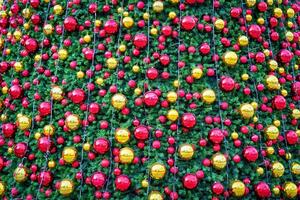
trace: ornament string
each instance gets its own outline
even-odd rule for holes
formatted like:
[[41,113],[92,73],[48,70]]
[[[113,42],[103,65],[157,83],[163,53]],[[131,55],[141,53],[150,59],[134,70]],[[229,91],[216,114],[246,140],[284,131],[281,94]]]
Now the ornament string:
[[[110,160],[108,176],[106,182],[105,187],[105,191],[107,191],[108,187],[109,187],[113,164],[114,162],[112,158],[113,158],[113,137],[114,139],[113,134],[116,128],[115,127],[113,122],[111,120],[110,127],[111,125],[110,132],[109,140],[110,144]],[[119,24],[118,37],[116,45],[116,48],[117,50],[120,44],[122,33],[122,25],[123,15],[120,15]],[[120,55],[121,54],[117,53],[117,57],[118,63],[117,65],[115,75],[116,73],[116,78],[114,82],[114,85],[118,85],[118,79],[119,65]],[[114,109],[111,109],[111,119],[115,119],[115,113]],[[122,0],[121,4],[121,8],[123,11],[124,5],[124,0]]]
[[[260,154],[263,160],[264,168],[265,166],[266,176],[266,182],[269,183],[269,179],[268,170],[266,164],[265,156],[263,154],[262,156],[263,149],[262,140],[262,136],[261,131],[257,131],[259,132],[259,142]],[[254,78],[252,78],[253,82],[253,87],[255,92],[255,96],[254,97],[257,103],[258,101],[259,103],[259,95],[257,90],[257,86],[256,79]],[[252,58],[250,56],[250,48],[248,43],[247,48],[247,56],[250,63],[250,67],[252,64]],[[242,1],[241,1],[242,9],[243,18],[245,18],[245,10],[246,12],[245,3]],[[248,38],[249,38],[248,31],[247,33],[248,27],[248,25],[245,19],[245,25],[246,29],[245,33],[247,37]],[[260,119],[259,114],[259,109],[256,110],[258,118],[259,119]],[[254,77],[254,74],[253,75]]]
[[[222,110],[220,109],[221,103],[221,99],[220,88],[218,83],[220,79],[218,68],[219,69],[218,61],[215,58],[214,60],[214,66],[216,77],[217,94],[218,106],[219,113],[221,126],[222,132],[225,130],[224,126],[224,122],[222,114]],[[213,55],[216,55],[216,51],[215,36],[215,27],[213,23],[212,25],[212,41],[211,41],[213,44]],[[229,182],[229,164],[227,160],[226,165],[226,185],[225,190],[229,189],[228,188]],[[229,159],[228,147],[228,143],[226,137],[224,137],[225,151]],[[214,17],[215,15],[215,11],[214,0],[212,0],[212,11]],[[224,198],[227,199],[227,197]]]
[[[95,12],[94,16],[94,20],[93,39],[93,52],[92,63],[90,69],[93,75],[93,73],[95,68],[94,67],[95,62],[96,46],[96,27],[95,23],[97,16],[97,12]],[[87,132],[87,126],[84,126],[82,132],[83,132],[82,137],[81,154],[80,165],[80,172],[82,176],[83,174],[83,169],[84,155],[84,151],[83,146],[86,140]],[[88,86],[92,81],[92,76],[90,76],[89,79],[87,86],[88,90],[88,94],[86,103],[87,105],[87,109],[85,113],[85,119],[87,122],[88,117],[90,101],[91,101],[91,92],[89,87]],[[79,195],[78,199],[81,199],[82,195],[83,179],[83,175],[80,180],[80,188]],[[95,2],[98,3],[98,1]]]

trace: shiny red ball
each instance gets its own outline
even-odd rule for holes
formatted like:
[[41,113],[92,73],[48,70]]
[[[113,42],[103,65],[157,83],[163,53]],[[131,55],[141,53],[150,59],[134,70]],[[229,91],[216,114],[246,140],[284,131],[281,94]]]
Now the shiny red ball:
[[76,88],[78,89],[74,89],[71,93],[71,99],[73,103],[78,104],[82,103],[85,99],[85,93],[83,89]]
[[50,138],[46,137],[41,137],[40,139],[39,137],[38,144],[38,148],[41,152],[45,153],[50,150],[51,145],[51,141]]
[[49,102],[43,102],[39,105],[38,110],[40,115],[42,116],[46,116],[50,114],[51,114],[51,103]]
[[127,177],[129,176],[123,175],[119,175],[121,176],[117,176],[115,180],[115,185],[116,189],[121,191],[123,192],[127,190],[129,189],[127,188],[129,188],[131,184],[131,180]]
[[49,171],[42,171],[37,177],[38,179],[38,183],[44,186],[49,186],[53,179],[52,173]]
[[222,131],[223,130],[217,129],[219,128],[215,128],[213,129],[212,129],[209,131],[208,138],[211,142],[215,144],[219,144],[222,143],[223,139],[224,139],[224,135]]
[[270,188],[268,184],[264,182],[260,182],[255,186],[255,190],[256,194],[258,197],[263,199],[268,198],[271,196],[271,192]]
[[292,130],[290,130],[286,132],[285,136],[288,144],[291,145],[297,144],[298,140],[298,136],[296,132]]
[[114,34],[117,33],[118,29],[118,23],[114,20],[111,19],[111,20],[106,21],[104,25],[104,29],[106,33],[110,34]]
[[182,183],[183,181],[183,185],[186,189],[190,189],[191,190],[197,187],[198,183],[198,179],[196,175],[192,174],[186,174],[183,178]]
[[251,146],[246,147],[243,151],[243,155],[246,160],[250,162],[255,162],[258,158],[258,152],[256,148]]
[[147,44],[148,40],[147,36],[144,34],[136,34],[134,37],[133,42],[134,46],[139,49],[145,48]]
[[2,131],[3,135],[7,138],[9,138],[13,136],[14,136],[14,135],[16,131],[16,126],[12,123],[6,123],[2,124]]
[[105,138],[99,138],[95,140],[93,144],[93,148],[96,152],[100,154],[104,154],[109,150],[110,146],[110,145],[109,141]]
[[135,128],[134,133],[135,138],[139,140],[144,140],[148,139],[149,135],[149,132],[146,126],[140,125],[142,126],[137,126],[139,127]]
[[78,24],[76,18],[75,18],[71,16],[67,16],[69,17],[65,18],[64,23],[64,29],[70,32],[72,32],[76,30]]
[[253,24],[249,26],[248,31],[250,37],[254,39],[256,39],[260,37],[262,32],[260,26],[255,24]]
[[14,148],[14,154],[17,156],[15,157],[22,158],[25,156],[27,149],[27,144],[24,142],[20,142],[16,144]]
[[221,195],[224,191],[224,186],[219,182],[215,182],[212,186],[212,190],[214,194],[219,195]]
[[181,22],[181,25],[183,29],[187,31],[191,31],[195,26],[196,25],[196,21],[195,21],[194,17],[190,16],[187,16],[183,17],[183,18]]
[[146,106],[153,107],[158,103],[159,99],[158,95],[154,92],[150,91],[146,93],[145,92],[144,98],[144,102]]
[[32,38],[30,38],[25,41],[25,45],[24,45],[26,50],[27,50],[28,53],[32,53],[36,52],[36,51],[38,48],[38,44],[36,40]]
[[290,62],[292,59],[294,55],[293,54],[293,53],[286,49],[282,49],[278,54],[278,57],[281,62],[285,64]]
[[14,85],[10,87],[9,91],[9,95],[10,95],[12,99],[17,99],[21,97],[23,92],[22,87],[19,85]]
[[222,77],[219,83],[219,86],[222,91],[229,92],[233,90],[235,86],[235,82],[234,79],[233,79],[230,77]]
[[98,189],[102,188],[104,185],[106,181],[106,175],[104,173],[100,172],[95,172],[91,177],[91,181],[92,185]]
[[277,109],[278,110],[282,110],[286,108],[286,99],[281,95],[277,95],[273,98],[272,103],[273,108]]
[[181,123],[184,127],[189,128],[193,128],[196,124],[196,118],[194,114],[192,113],[184,113],[181,118]]

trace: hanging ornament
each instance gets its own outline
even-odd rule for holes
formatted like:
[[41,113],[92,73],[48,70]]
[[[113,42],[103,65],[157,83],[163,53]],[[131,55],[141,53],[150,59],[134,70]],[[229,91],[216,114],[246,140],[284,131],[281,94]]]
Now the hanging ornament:
[[43,134],[46,136],[53,136],[55,132],[55,127],[52,125],[45,125],[43,129]]
[[182,180],[183,184],[183,186],[187,189],[191,190],[197,187],[198,183],[198,179],[196,175],[192,174],[186,174],[183,178]]
[[179,115],[178,111],[174,109],[172,109],[168,111],[167,115],[167,119],[171,121],[176,121],[178,119]]
[[163,2],[159,1],[155,1],[153,4],[153,11],[157,13],[161,13],[163,11],[164,7],[164,6]]
[[43,102],[39,104],[38,110],[40,115],[44,117],[51,114],[51,103],[49,102]]
[[268,75],[266,79],[267,88],[270,90],[278,90],[280,87],[280,85],[277,77],[273,75]]
[[131,181],[128,176],[124,175],[120,175],[116,177],[115,181],[115,185],[116,189],[121,191],[122,192],[127,191],[129,188],[131,184]]
[[43,186],[49,186],[53,179],[52,173],[49,171],[43,171],[38,175],[37,179],[39,184],[41,184]]
[[123,109],[126,105],[127,101],[126,97],[122,94],[120,93],[118,93],[114,95],[113,96],[111,100],[111,103],[114,108],[118,110],[119,110]]
[[222,91],[228,92],[232,91],[235,87],[235,81],[230,77],[228,77],[224,76],[226,77],[221,77],[221,79],[219,83],[219,86]]
[[103,173],[99,171],[94,173],[93,174],[91,177],[91,181],[92,185],[98,189],[102,188],[105,184],[106,180],[106,175]]
[[243,151],[243,155],[246,160],[250,162],[255,162],[258,158],[258,152],[256,148],[251,146],[247,146]]
[[246,191],[246,187],[244,183],[241,181],[238,180],[234,181],[231,185],[231,190],[234,197],[240,197],[244,196]]
[[120,150],[119,154],[120,162],[124,164],[129,164],[133,161],[134,157],[134,152],[131,148],[127,147],[125,147],[121,149]]
[[167,101],[171,103],[175,103],[177,100],[178,96],[176,92],[171,91],[167,93]]
[[236,53],[232,51],[228,51],[224,53],[222,58],[224,63],[228,66],[230,67],[234,67],[237,63],[238,59],[238,57]]
[[200,79],[201,78],[203,74],[203,70],[197,67],[193,69],[192,72],[192,77],[195,79]]
[[248,31],[249,36],[254,39],[258,39],[261,35],[262,32],[260,26],[255,24],[253,24],[249,26]]
[[2,197],[5,193],[6,188],[4,182],[0,181],[0,197]]
[[144,34],[136,34],[134,37],[133,42],[134,46],[139,49],[145,48],[147,46],[148,40],[147,36]]
[[213,104],[211,103],[215,102],[216,98],[215,92],[211,89],[206,89],[202,91],[202,101],[207,104]]
[[239,109],[240,114],[241,114],[244,119],[249,119],[254,116],[254,111],[255,113],[253,106],[251,104],[245,103],[246,104],[242,104]]
[[49,137],[42,137],[38,139],[38,148],[41,152],[45,153],[50,150],[51,145],[52,143]]
[[224,136],[222,130],[218,129],[219,128],[216,128],[212,129],[209,131],[208,138],[212,143],[217,144],[221,144],[224,138]]
[[77,24],[77,22],[76,18],[72,17],[73,16],[69,16],[65,18],[64,23],[64,29],[70,32],[72,32],[76,30],[78,22]]
[[43,28],[43,32],[45,35],[49,35],[53,34],[53,30],[54,30],[53,26],[50,24],[45,24]]
[[31,126],[31,120],[28,116],[24,115],[21,114],[21,115],[17,117],[17,119],[16,124],[19,129],[25,131],[23,130],[28,130]]
[[194,149],[192,145],[188,144],[184,144],[180,145],[180,146],[178,150],[180,158],[184,160],[188,160],[192,159],[192,158],[194,154]]
[[279,163],[281,162],[275,161],[277,162],[272,163],[271,172],[272,170],[272,175],[277,178],[282,176],[284,173],[285,169],[283,165],[284,164]]
[[74,162],[77,158],[77,151],[75,147],[65,147],[62,152],[62,156],[63,160],[67,163],[71,163],[70,164]]
[[112,58],[108,58],[106,61],[106,65],[108,68],[108,69],[112,70],[116,69],[116,68],[118,64],[117,58],[116,60],[114,57],[110,57]]
[[217,30],[223,30],[225,26],[225,24],[224,20],[220,19],[218,19],[214,22],[214,26],[215,26]]
[[279,134],[279,130],[276,126],[272,125],[271,125],[267,127],[264,132],[265,132],[265,134],[268,140],[276,140],[278,138]]
[[50,94],[53,100],[58,101],[62,100],[63,98],[63,90],[58,86],[53,86],[51,89]]
[[187,31],[191,31],[195,26],[196,25],[196,21],[195,21],[194,17],[190,16],[184,16],[182,19],[181,24],[182,28]]
[[278,68],[278,64],[277,61],[276,61],[272,59],[273,60],[269,60],[268,64],[270,69],[272,70],[270,71],[274,71]]
[[212,164],[213,167],[217,170],[221,170],[225,168],[227,164],[227,161],[225,156],[221,153],[217,153],[213,155],[211,160]]
[[71,114],[67,116],[65,122],[66,125],[68,129],[73,130],[77,130],[79,127],[81,123],[80,118],[77,116],[79,115]]
[[65,49],[59,49],[58,54],[59,59],[62,60],[66,60],[68,57],[68,51]]
[[149,135],[149,132],[146,126],[145,126],[139,125],[141,126],[136,127],[134,131],[134,135],[136,139],[140,140],[144,140],[148,139]]
[[20,183],[26,181],[28,176],[27,169],[24,167],[17,167],[14,171],[13,175],[15,180],[15,181]]
[[151,166],[150,171],[150,176],[155,179],[157,180],[162,179],[163,179],[166,173],[166,169],[164,165],[160,163],[155,163]]
[[127,143],[130,139],[130,135],[131,135],[128,129],[122,128],[117,128],[115,132],[115,138],[118,143],[123,144]]
[[155,92],[149,91],[150,92],[146,92],[144,96],[144,103],[147,105],[145,106],[152,107],[156,106],[157,102],[158,104],[159,98]]
[[15,157],[22,158],[24,157],[26,153],[28,148],[26,143],[24,142],[20,142],[16,144],[14,148],[14,154],[17,156]]
[[247,46],[249,43],[248,37],[246,36],[239,36],[238,40],[238,44],[243,47]]
[[221,195],[224,191],[224,186],[219,182],[215,182],[212,186],[212,190],[214,194],[219,195]]
[[197,120],[196,122],[196,118],[194,114],[192,113],[184,113],[181,118],[181,124],[186,128],[193,128],[196,124]]
[[14,135],[16,131],[16,126],[12,123],[3,123],[1,129],[2,127],[2,131],[3,135],[7,138],[11,138],[10,137],[14,136]]
[[74,104],[80,104],[84,102],[85,98],[85,93],[83,89],[76,88],[78,89],[74,89],[71,93],[70,98]]
[[292,60],[294,55],[293,54],[293,53],[286,49],[283,49],[278,53],[278,57],[280,61],[284,64],[288,63]]
[[257,196],[262,199],[269,198],[271,196],[271,192],[270,188],[268,184],[264,182],[259,182],[255,187],[255,191]]
[[73,181],[72,181],[68,179],[64,179],[60,182],[59,187],[59,193],[64,196],[68,196],[69,195],[73,192],[74,188],[74,184]]
[[280,95],[275,95],[277,96],[273,97],[272,104],[273,108],[277,109],[278,110],[282,110],[286,108],[286,100],[284,96]]
[[284,195],[288,198],[290,198],[291,199],[296,197],[297,196],[297,192],[298,188],[297,188],[296,184],[295,184],[292,182],[286,182],[283,186]]
[[111,20],[106,21],[104,25],[104,29],[107,34],[114,34],[118,32],[118,24],[115,20],[109,19]]
[[22,87],[19,85],[14,85],[10,87],[9,91],[9,95],[10,95],[12,99],[17,99],[21,97],[23,92]]
[[93,144],[93,149],[99,154],[106,154],[104,153],[108,152],[109,148],[110,148],[110,144],[108,140],[105,138],[99,138],[95,140]]
[[296,175],[300,175],[300,164],[296,162],[293,162],[291,165],[291,169],[292,173]]
[[25,45],[24,45],[26,50],[27,50],[28,53],[32,53],[36,52],[38,48],[38,44],[36,40],[34,38],[30,38],[25,41]]
[[296,132],[292,130],[288,130],[285,134],[286,139],[288,144],[290,145],[294,145],[297,144],[298,140],[298,136]]
[[130,29],[134,24],[134,20],[130,17],[126,16],[128,17],[124,17],[122,21],[124,27]]
[[151,191],[148,197],[148,200],[163,200],[164,199],[162,194],[160,192],[156,191]]

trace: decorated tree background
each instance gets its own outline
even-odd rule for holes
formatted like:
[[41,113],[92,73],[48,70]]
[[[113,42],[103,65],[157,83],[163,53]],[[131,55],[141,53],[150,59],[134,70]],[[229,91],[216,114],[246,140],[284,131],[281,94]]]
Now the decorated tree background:
[[170,199],[297,199],[300,195],[300,150],[299,139],[300,97],[299,50],[300,34],[300,2],[292,0],[100,0],[1,0],[0,5],[0,48],[1,52],[0,67],[1,94],[0,101],[1,123],[0,148],[0,198],[7,199],[147,199],[153,200]]

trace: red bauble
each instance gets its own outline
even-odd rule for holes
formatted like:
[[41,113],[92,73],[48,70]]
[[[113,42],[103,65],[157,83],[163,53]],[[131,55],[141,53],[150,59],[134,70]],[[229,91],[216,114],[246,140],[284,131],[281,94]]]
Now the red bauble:
[[278,54],[278,57],[281,62],[285,64],[290,62],[291,61],[293,57],[293,53],[286,49],[282,49]]
[[163,66],[167,66],[170,62],[170,57],[169,56],[165,54],[166,55],[162,55],[159,60],[160,60],[160,62]]
[[264,182],[259,182],[255,187],[255,191],[258,197],[263,199],[268,198],[271,196],[271,192],[270,188],[268,184]]
[[2,132],[5,137],[8,138],[13,136],[16,130],[16,126],[12,123],[4,123],[6,124],[2,124]]
[[50,171],[42,171],[38,176],[37,175],[38,183],[44,186],[50,186],[48,185],[52,182],[53,178],[52,175]]
[[38,48],[38,44],[36,40],[32,38],[30,38],[25,41],[25,45],[24,45],[26,50],[28,53],[32,53],[36,52],[36,51]]
[[149,132],[146,126],[140,125],[142,126],[137,126],[139,127],[135,128],[134,133],[135,138],[139,140],[144,140],[148,139],[149,135]]
[[209,44],[205,43],[203,43],[200,47],[199,52],[200,50],[201,54],[206,55],[210,53],[210,48]]
[[74,17],[70,16],[69,15],[66,19],[65,17],[64,24],[64,29],[70,32],[72,32],[76,30],[77,26],[77,24],[78,24],[76,19]]
[[224,135],[222,131],[223,130],[217,129],[219,128],[215,128],[213,129],[212,129],[209,131],[208,138],[211,142],[215,144],[219,144],[222,143],[223,139],[224,139]]
[[6,72],[9,68],[9,64],[8,63],[3,61],[4,62],[0,62],[0,73],[2,73]]
[[259,11],[261,12],[265,12],[268,8],[268,7],[267,3],[266,3],[262,1],[263,2],[258,3],[258,5],[257,6]]
[[85,93],[83,89],[76,88],[78,89],[73,90],[71,94],[71,99],[73,103],[78,104],[82,103],[85,99]]
[[243,155],[246,160],[250,162],[255,162],[258,158],[258,152],[256,148],[251,146],[246,147],[243,151]]
[[92,185],[98,189],[102,188],[104,185],[106,181],[106,175],[104,173],[100,172],[95,172],[91,177],[91,179]]
[[50,114],[51,112],[51,103],[49,102],[43,102],[39,105],[38,110],[40,115],[42,116],[46,116]]
[[100,154],[104,154],[109,150],[110,146],[110,145],[109,141],[105,138],[99,138],[95,140],[93,146],[94,150],[98,153]]
[[235,81],[230,77],[222,77],[219,83],[219,86],[222,91],[229,92],[233,90],[235,86]]
[[158,70],[152,67],[153,68],[149,68],[146,73],[147,78],[151,80],[155,80],[158,76],[159,74]]
[[94,114],[98,114],[96,113],[100,112],[100,105],[97,103],[92,103],[89,105],[89,109],[90,113]]
[[221,195],[224,191],[224,186],[219,182],[215,182],[212,186],[212,190],[214,194],[219,195]]
[[288,130],[290,131],[287,131],[285,136],[288,144],[291,145],[293,145],[297,143],[298,141],[298,136],[296,132],[292,130]]
[[296,81],[298,82],[294,82],[291,87],[292,92],[294,96],[299,97],[300,97],[300,82]]
[[4,160],[2,156],[0,156],[0,173],[3,168],[4,168],[5,164]]
[[133,42],[134,46],[139,49],[141,49],[145,47],[146,47],[148,40],[147,36],[144,34],[136,34],[134,37]]
[[250,25],[248,29],[248,32],[251,38],[256,39],[260,37],[261,35],[261,31],[262,33],[260,26],[255,24],[251,25]]
[[274,97],[272,102],[272,106],[276,109],[278,110],[282,110],[286,108],[286,100],[282,95],[278,95]]
[[118,23],[114,20],[111,19],[111,20],[106,21],[104,25],[104,29],[106,33],[110,34],[114,34],[117,33],[118,29]]
[[183,18],[181,22],[181,25],[184,30],[188,31],[192,30],[195,26],[196,25],[196,21],[195,21],[194,17],[190,16],[187,16],[183,17]]
[[22,95],[22,87],[19,85],[14,85],[10,87],[9,91],[9,95],[10,95],[12,99],[17,99],[21,97]]
[[17,156],[15,157],[22,158],[25,156],[27,149],[27,144],[24,142],[20,142],[16,144],[14,148],[14,154]]
[[131,180],[127,177],[129,176],[123,175],[119,175],[121,176],[117,176],[115,180],[115,185],[116,189],[121,191],[123,192],[127,190],[129,189],[127,188],[129,188],[131,184]]
[[40,139],[39,137],[38,144],[38,148],[41,152],[45,153],[50,150],[51,145],[51,141],[50,138],[46,137],[41,137]]
[[182,183],[183,181],[183,186],[187,189],[191,189],[189,190],[196,188],[198,184],[198,179],[196,175],[192,174],[186,174],[183,178]]
[[194,114],[192,113],[184,113],[181,118],[181,122],[184,127],[189,128],[193,128],[196,124],[196,118]]
[[155,92],[150,91],[148,92],[144,95],[144,102],[147,106],[152,107],[153,107],[158,103],[159,99],[159,98]]

